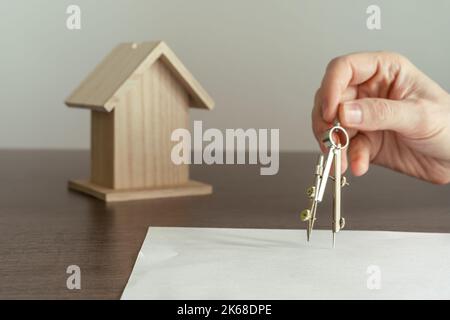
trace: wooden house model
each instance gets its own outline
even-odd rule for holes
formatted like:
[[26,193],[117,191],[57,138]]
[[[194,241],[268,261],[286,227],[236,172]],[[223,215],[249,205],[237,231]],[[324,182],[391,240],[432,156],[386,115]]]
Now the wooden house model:
[[178,196],[199,195],[212,193],[212,187],[206,184],[190,180],[188,164],[175,165],[171,160],[171,152],[174,144],[171,140],[171,133],[178,128],[190,129],[189,107],[203,108],[209,110],[213,108],[214,102],[167,45],[160,42],[130,43],[120,44],[109,54],[65,101],[67,106],[89,109],[91,113],[91,175],[89,179],[69,181],[69,187],[106,201],[120,201]]

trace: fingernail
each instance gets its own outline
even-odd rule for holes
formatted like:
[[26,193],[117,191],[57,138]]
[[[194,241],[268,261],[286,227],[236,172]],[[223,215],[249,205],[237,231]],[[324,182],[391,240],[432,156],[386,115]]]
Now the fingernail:
[[351,103],[347,104],[344,104],[343,109],[344,122],[347,124],[360,124],[362,121],[362,111],[360,105],[356,103]]

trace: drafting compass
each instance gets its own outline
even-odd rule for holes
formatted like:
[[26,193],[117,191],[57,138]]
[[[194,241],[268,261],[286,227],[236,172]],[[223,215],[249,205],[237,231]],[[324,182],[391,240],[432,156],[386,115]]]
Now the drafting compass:
[[[329,149],[325,164],[324,161],[324,156],[320,154],[315,171],[315,178],[314,185],[308,188],[306,193],[310,200],[310,208],[302,211],[300,215],[302,221],[307,222],[307,240],[309,241],[314,225],[318,203],[322,201],[328,178],[334,181],[334,192],[333,201],[332,222],[333,248],[335,245],[336,233],[343,229],[345,224],[345,220],[341,215],[341,188],[348,184],[341,171],[341,163],[342,151],[348,147],[349,141],[349,137],[345,129],[337,121],[334,126],[325,132],[322,141]],[[334,176],[329,175],[333,164]]]

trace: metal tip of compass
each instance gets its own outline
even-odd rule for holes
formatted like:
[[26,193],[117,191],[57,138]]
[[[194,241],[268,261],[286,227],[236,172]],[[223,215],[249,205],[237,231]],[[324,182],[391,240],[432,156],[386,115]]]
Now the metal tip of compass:
[[337,233],[333,232],[332,243],[332,247],[335,248],[336,238],[336,234]]

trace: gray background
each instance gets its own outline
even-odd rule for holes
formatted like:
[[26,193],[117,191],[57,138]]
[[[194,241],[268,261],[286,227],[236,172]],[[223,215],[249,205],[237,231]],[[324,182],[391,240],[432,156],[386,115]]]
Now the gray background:
[[[51,0],[1,0],[0,98],[1,103],[0,130],[0,148],[89,148],[89,114],[87,110],[69,109],[63,105],[64,99],[92,69],[118,42],[162,39],[166,41],[216,101],[216,109],[211,112],[192,110],[192,119],[204,120],[204,127],[231,128],[280,128],[281,150],[311,150],[317,148],[310,129],[310,112],[313,96],[329,60],[335,56],[355,51],[374,50],[392,50],[405,54],[417,65],[446,89],[450,90],[450,1],[347,1],[189,0],[107,0],[59,1]],[[82,12],[82,30],[72,32],[66,28],[66,9],[69,4],[81,5]],[[371,31],[366,28],[366,8],[371,4],[380,5],[382,12],[382,31]]]

